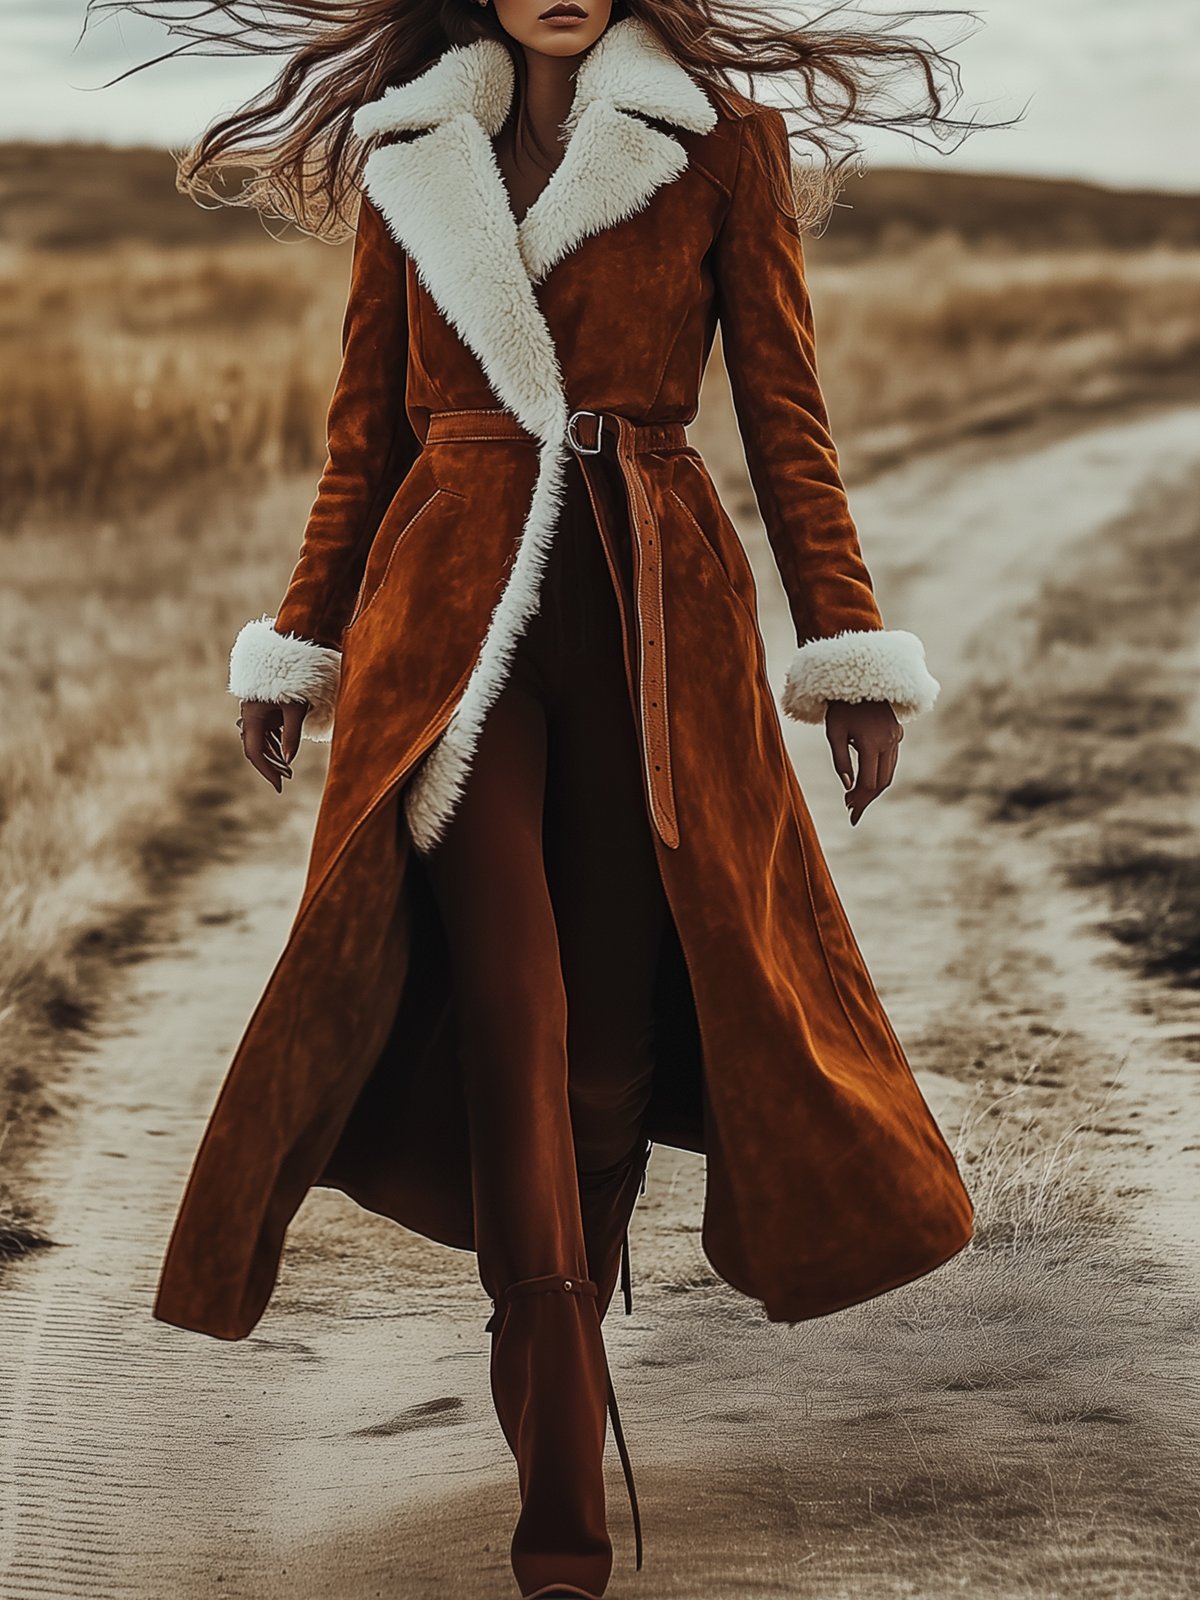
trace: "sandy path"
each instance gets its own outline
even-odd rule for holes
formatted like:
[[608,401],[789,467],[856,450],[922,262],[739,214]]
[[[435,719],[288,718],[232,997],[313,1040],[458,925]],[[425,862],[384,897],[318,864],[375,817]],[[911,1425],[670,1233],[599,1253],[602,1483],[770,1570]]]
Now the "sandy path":
[[[1196,1086],[1164,1044],[1181,1023],[1148,1011],[1136,986],[1104,965],[1086,905],[1058,889],[1034,850],[982,837],[966,808],[932,807],[918,786],[943,757],[934,718],[905,741],[905,783],[849,830],[818,730],[794,730],[792,748],[859,937],[903,1038],[932,1041],[946,1019],[1073,1033],[1084,1099],[1123,1057],[1115,1094],[1145,1122],[1133,1143],[1094,1142],[1101,1182],[1134,1190],[1129,1227],[1098,1278],[1127,1288],[1100,1311],[1077,1265],[1030,1283],[982,1252],[967,1251],[940,1274],[860,1308],[793,1329],[773,1327],[711,1276],[698,1247],[701,1163],[658,1149],[634,1232],[635,1315],[609,1318],[609,1347],[643,1500],[648,1566],[637,1576],[615,1453],[609,1475],[616,1566],[610,1596],[938,1595],[975,1583],[993,1594],[1185,1594],[1191,1556],[1171,1518],[1196,1460],[1186,1387],[1195,1317],[1162,1266],[1195,1275]],[[439,1250],[321,1194],[296,1223],[278,1295],[254,1338],[229,1347],[156,1324],[147,1315],[163,1244],[203,1119],[296,905],[305,819],[301,806],[266,855],[207,873],[179,920],[177,940],[134,970],[128,1002],[78,1078],[76,1115],[43,1173],[54,1250],[26,1265],[3,1294],[4,1368],[0,1383],[0,1596],[116,1597],[469,1597],[515,1594],[506,1558],[516,1490],[487,1396],[485,1301],[469,1256]],[[920,631],[950,699],[987,663],[988,637],[1072,548],[1200,455],[1200,414],[1191,409],[1138,419],[1002,457],[961,451],[890,474],[854,497],[890,623]],[[927,1069],[934,1047],[913,1053],[930,1104],[952,1132],[970,1093],[963,1078]],[[789,647],[776,591],[765,578],[762,608],[777,682]],[[1146,1346],[1147,1314],[1162,1338]]]

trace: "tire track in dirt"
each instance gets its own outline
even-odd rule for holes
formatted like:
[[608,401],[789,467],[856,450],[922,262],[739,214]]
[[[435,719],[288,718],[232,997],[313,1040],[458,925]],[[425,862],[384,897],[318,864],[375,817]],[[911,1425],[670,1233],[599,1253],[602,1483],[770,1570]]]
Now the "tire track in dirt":
[[[469,1255],[440,1250],[325,1194],[312,1197],[294,1228],[276,1300],[252,1339],[226,1346],[153,1323],[149,1314],[162,1249],[203,1120],[295,907],[302,862],[293,828],[252,861],[217,867],[195,887],[174,943],[133,970],[128,1000],[76,1080],[77,1109],[42,1174],[53,1249],[15,1273],[0,1299],[6,1358],[0,1385],[0,1597],[367,1598],[512,1594],[507,1553],[516,1489],[487,1395],[485,1302]],[[1065,1443],[1032,1413],[1056,1395],[1085,1414],[1087,1383],[1103,1386],[1107,1349],[1058,1351],[1034,1309],[1014,1305],[1013,1322],[967,1334],[952,1318],[989,1260],[966,1253],[941,1273],[866,1306],[792,1329],[769,1325],[711,1275],[698,1246],[701,1162],[660,1148],[634,1222],[635,1315],[605,1325],[647,1523],[647,1569],[636,1577],[620,1476],[610,1456],[610,1520],[617,1557],[610,1597],[939,1594],[992,1575],[992,1593],[1080,1594],[1053,1564],[1081,1555],[1080,1503],[1120,1452],[1089,1434]],[[908,467],[861,489],[854,502],[890,626],[916,629],[952,698],[986,658],[988,633],[1096,528],[1199,453],[1196,411],[1149,416],[1006,456],[965,451]],[[1034,929],[1010,1020],[1038,1022],[1073,985],[1084,1026],[1098,990],[1080,916],[1048,888],[1033,857],[994,863],[967,808],[941,807],[930,844],[931,802],[916,789],[941,758],[933,717],[904,743],[904,782],[849,830],[819,730],[788,730],[794,755],[851,916],[902,1038],[921,1037],[935,1012],[994,1005],[988,985],[1012,983],[1005,938],[988,935],[988,872],[1013,878],[1012,930]],[[1002,1577],[1015,1504],[1045,1534],[1036,1586]],[[1164,1220],[1176,1171],[1160,1149],[1137,1158],[1148,1240]],[[950,1133],[969,1099],[965,1083],[930,1071],[913,1053],[922,1088]],[[790,646],[779,600],[756,550],[773,681],[779,682]],[[1134,999],[1104,977],[1104,1031],[1122,1015],[1149,1064]],[[1140,1597],[1185,1593],[1167,1556],[1155,1550],[1161,1584],[1138,1566]],[[1016,1388],[981,1393],[976,1379],[1004,1359]],[[1123,1506],[1106,1514],[1111,1539],[1137,1540]],[[1123,1592],[1098,1579],[1095,1561],[1085,1573],[1090,1594]],[[1118,1549],[1104,1570],[1132,1570]],[[993,1474],[997,1503],[979,1485]]]

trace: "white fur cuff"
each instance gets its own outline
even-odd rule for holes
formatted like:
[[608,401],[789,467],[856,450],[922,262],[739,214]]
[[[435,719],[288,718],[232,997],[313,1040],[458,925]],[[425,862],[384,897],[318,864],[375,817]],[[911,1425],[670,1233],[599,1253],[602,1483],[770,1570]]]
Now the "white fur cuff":
[[899,721],[906,721],[932,708],[941,686],[926,668],[923,643],[915,634],[897,630],[846,631],[828,638],[809,641],[798,649],[789,668],[781,699],[784,711],[798,722],[821,723],[829,701],[889,701]]
[[308,641],[292,633],[282,634],[273,629],[274,618],[265,614],[244,624],[233,643],[229,661],[229,691],[240,700],[253,700],[276,704],[307,702],[310,707],[303,724],[303,737],[324,742],[331,738],[335,702],[340,679],[341,657],[337,650]]

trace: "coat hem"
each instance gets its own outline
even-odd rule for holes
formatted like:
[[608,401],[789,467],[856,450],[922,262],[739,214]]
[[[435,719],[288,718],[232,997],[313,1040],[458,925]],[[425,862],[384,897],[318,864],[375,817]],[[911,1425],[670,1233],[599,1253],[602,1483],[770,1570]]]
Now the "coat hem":
[[802,1310],[786,1308],[783,1301],[769,1301],[750,1291],[762,1304],[767,1321],[792,1324],[816,1319],[870,1301],[931,1273],[958,1255],[976,1237],[973,1224],[961,1239],[932,1259],[928,1259],[915,1266],[903,1269],[883,1282],[865,1291],[861,1289],[850,1292],[844,1297],[829,1303],[822,1302],[819,1308]]
[[[931,1273],[946,1264],[970,1244],[976,1234],[973,1225],[961,1239],[932,1259],[911,1267],[866,1290],[860,1288],[832,1302],[822,1302],[820,1307],[801,1310],[786,1307],[784,1302],[767,1300],[747,1286],[737,1282],[727,1273],[710,1262],[721,1281],[745,1297],[760,1301],[767,1321],[792,1325],[826,1316],[879,1297]],[[151,1313],[155,1321],[226,1342],[240,1342],[251,1335],[262,1317],[263,1311],[246,1323],[231,1324],[200,1317],[188,1318],[181,1312],[170,1314],[155,1307]]]

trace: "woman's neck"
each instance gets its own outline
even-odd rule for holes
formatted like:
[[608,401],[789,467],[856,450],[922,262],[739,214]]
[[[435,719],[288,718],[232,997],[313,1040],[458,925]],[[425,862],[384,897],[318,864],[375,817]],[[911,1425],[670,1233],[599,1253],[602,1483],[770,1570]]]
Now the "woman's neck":
[[559,128],[569,112],[574,95],[575,75],[582,58],[578,55],[558,57],[524,47],[524,55],[526,71],[524,101],[525,120],[540,145],[549,150],[559,146]]
[[515,216],[520,220],[539,195],[562,156],[561,126],[571,108],[580,56],[555,57],[525,48],[525,83],[520,101],[520,130],[517,100],[496,141],[496,152]]

